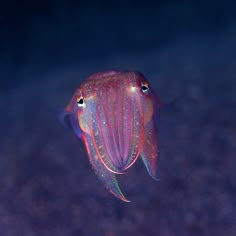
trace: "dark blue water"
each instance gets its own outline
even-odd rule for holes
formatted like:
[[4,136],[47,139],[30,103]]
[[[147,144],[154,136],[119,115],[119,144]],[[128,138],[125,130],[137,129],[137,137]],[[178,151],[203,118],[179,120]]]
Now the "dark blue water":
[[[0,236],[82,235],[115,236],[124,235],[147,236],[158,235],[235,235],[236,203],[235,145],[236,135],[236,53],[235,6],[229,1],[160,1],[156,4],[121,1],[115,5],[106,0],[101,3],[85,3],[73,1],[27,1],[19,3],[1,3],[0,12],[0,128]],[[129,169],[126,175],[119,178],[120,185],[131,203],[124,203],[116,199],[103,188],[90,166],[83,144],[74,137],[73,133],[66,129],[58,122],[57,112],[67,104],[74,91],[83,80],[93,73],[110,69],[139,70],[146,76],[161,99],[168,103],[177,100],[161,112],[159,122],[160,155],[158,176],[161,180],[157,183],[149,177],[143,165],[139,161]]]

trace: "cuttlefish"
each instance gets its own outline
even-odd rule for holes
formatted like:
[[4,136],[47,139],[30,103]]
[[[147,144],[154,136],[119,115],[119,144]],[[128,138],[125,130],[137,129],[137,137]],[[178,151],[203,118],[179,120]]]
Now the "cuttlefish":
[[156,119],[159,108],[163,105],[155,94],[151,88],[149,83],[141,73],[129,71],[107,71],[94,74],[85,80],[76,90],[68,105],[66,106],[63,117],[67,118],[77,137],[81,139],[85,145],[89,160],[99,179],[110,192],[123,201],[129,202],[122,193],[117,181],[116,175],[125,173],[128,168],[132,166],[140,156],[150,176],[156,179],[157,163],[159,154],[156,123]]

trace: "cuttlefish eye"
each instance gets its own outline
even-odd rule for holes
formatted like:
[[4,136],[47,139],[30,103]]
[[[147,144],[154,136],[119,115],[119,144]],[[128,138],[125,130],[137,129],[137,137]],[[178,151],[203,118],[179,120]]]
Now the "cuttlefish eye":
[[141,88],[143,93],[148,93],[149,89],[149,86],[147,82],[142,82],[141,84]]
[[81,97],[78,97],[77,100],[77,105],[80,107],[84,106],[84,99],[81,95]]

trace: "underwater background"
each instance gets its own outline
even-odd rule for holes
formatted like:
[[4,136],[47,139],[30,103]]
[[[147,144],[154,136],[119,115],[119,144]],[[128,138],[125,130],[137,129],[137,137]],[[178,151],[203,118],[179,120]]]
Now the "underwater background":
[[[40,0],[28,1],[0,1],[0,202],[0,236],[7,236],[91,236],[118,236],[122,235],[139,236],[154,236],[224,235],[231,236],[236,235],[236,56],[236,9],[234,1],[183,1],[146,1],[142,3],[138,1],[84,1]],[[160,154],[158,174],[160,181],[151,180],[140,159],[130,168],[125,176],[119,176],[119,181],[124,193],[132,203],[125,203],[117,199],[108,192],[97,179],[90,165],[82,142],[76,139],[73,133],[62,126],[58,119],[58,112],[65,107],[75,90],[85,78],[94,73],[112,69],[141,71],[147,78],[161,100],[170,105],[160,111],[158,123],[158,134],[160,145]]]

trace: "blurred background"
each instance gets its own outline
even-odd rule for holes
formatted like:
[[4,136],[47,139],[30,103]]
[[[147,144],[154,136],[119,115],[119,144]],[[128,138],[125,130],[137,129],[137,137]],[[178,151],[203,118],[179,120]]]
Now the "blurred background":
[[[236,14],[234,1],[183,1],[119,1],[68,1],[56,0],[12,1],[0,1],[0,187],[0,236],[84,236],[108,236],[133,235],[137,236],[208,235],[236,235],[236,158]],[[158,122],[160,150],[160,155],[158,175],[161,181],[155,182],[149,176],[140,160],[128,170],[126,176],[119,176],[120,186],[131,203],[124,203],[109,194],[99,182],[90,166],[83,144],[77,140],[71,131],[64,128],[57,119],[58,111],[64,108],[81,82],[93,73],[111,69],[142,71],[162,101],[171,104],[161,111]]]

